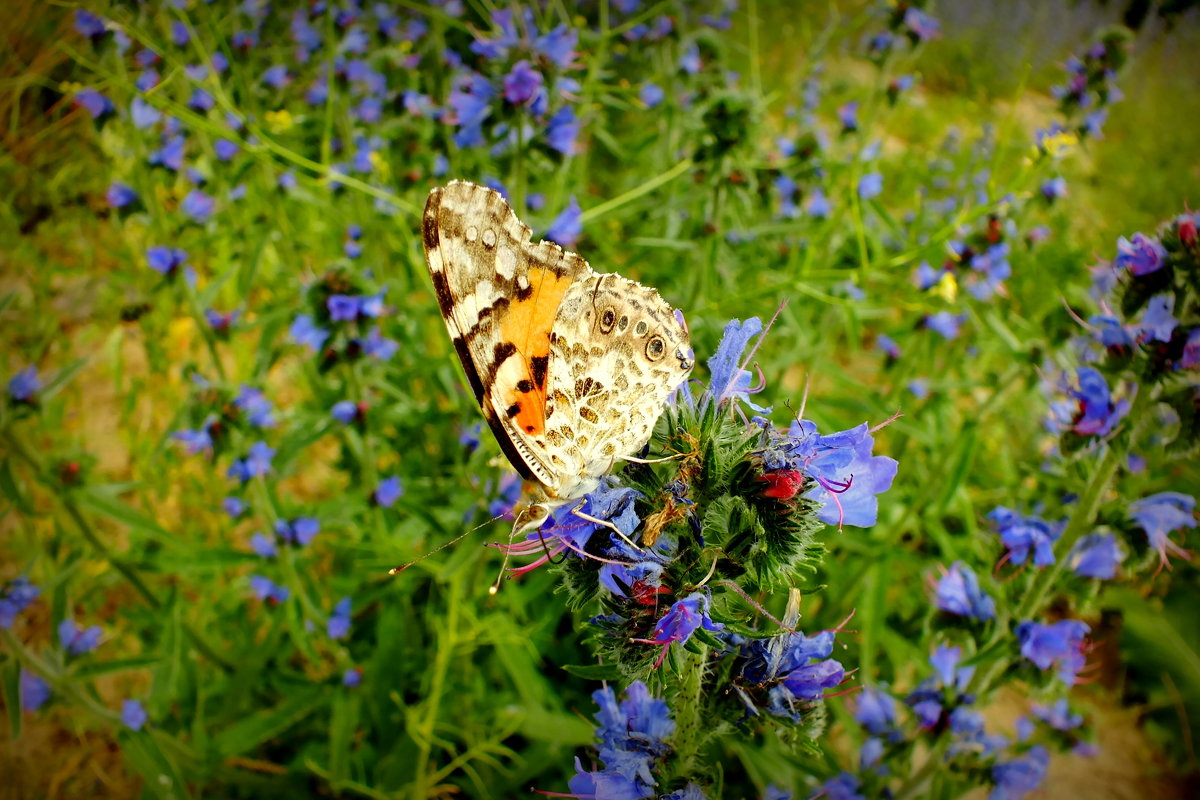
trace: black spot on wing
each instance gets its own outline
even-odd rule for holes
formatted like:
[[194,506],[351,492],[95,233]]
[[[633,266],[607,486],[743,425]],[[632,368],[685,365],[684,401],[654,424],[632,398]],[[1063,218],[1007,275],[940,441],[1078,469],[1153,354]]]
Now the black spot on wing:
[[427,252],[437,247],[439,242],[437,218],[441,197],[441,189],[434,189],[427,200],[423,217],[422,228],[423,244]]
[[476,400],[482,406],[483,402],[484,388],[475,365],[466,340],[461,335],[453,338],[453,343]]
[[531,364],[533,383],[541,389],[545,389],[549,356],[536,356],[531,359]]
[[514,403],[506,409],[505,414],[510,419],[518,415],[521,411],[521,407],[519,403]]
[[493,355],[493,359],[488,369],[488,383],[491,383],[502,364],[509,358],[517,353],[517,347],[511,342],[500,342],[495,345]]
[[518,392],[525,393],[533,392],[534,387],[533,382],[527,379],[521,379],[516,386]]
[[442,311],[443,316],[449,318],[456,304],[448,283],[446,273],[441,271],[435,272],[430,271],[439,305]]

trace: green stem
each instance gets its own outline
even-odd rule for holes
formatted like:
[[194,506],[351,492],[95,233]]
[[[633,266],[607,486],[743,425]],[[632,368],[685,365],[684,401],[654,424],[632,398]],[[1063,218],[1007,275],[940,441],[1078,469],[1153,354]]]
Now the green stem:
[[432,782],[433,775],[428,774],[430,756],[435,729],[440,711],[440,702],[453,653],[457,645],[456,633],[459,628],[459,585],[457,577],[452,577],[447,585],[447,607],[445,624],[440,626],[442,634],[439,638],[427,695],[428,701],[419,724],[413,732],[419,750],[412,792],[413,800],[422,800],[428,796],[428,784]]
[[677,699],[672,704],[677,728],[673,741],[680,777],[692,777],[700,761],[700,752],[707,738],[705,734],[709,724],[703,717],[703,690],[708,651],[707,647],[701,646],[700,654],[688,653],[681,673]]

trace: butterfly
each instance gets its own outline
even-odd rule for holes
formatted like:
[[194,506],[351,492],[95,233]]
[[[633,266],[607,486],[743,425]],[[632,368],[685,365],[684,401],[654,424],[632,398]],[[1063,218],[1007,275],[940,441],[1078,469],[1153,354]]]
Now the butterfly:
[[551,242],[531,243],[531,229],[521,222],[500,193],[464,180],[431,190],[424,210],[422,228],[424,252],[441,313],[468,381],[484,417],[509,462],[522,477],[538,485],[533,500],[517,516],[512,535],[537,529],[556,508],[584,499],[620,459],[628,460],[645,446],[669,396],[691,372],[695,360],[682,314],[667,304],[655,290],[615,274],[597,274],[582,257]]

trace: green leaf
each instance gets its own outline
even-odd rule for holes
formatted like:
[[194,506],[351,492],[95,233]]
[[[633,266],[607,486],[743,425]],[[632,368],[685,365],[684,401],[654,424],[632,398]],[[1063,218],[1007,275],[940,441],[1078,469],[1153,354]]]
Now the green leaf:
[[32,513],[32,508],[24,494],[20,489],[12,472],[9,460],[0,461],[0,491],[23,515]]
[[181,545],[180,540],[159,525],[153,520],[145,516],[120,500],[102,493],[98,487],[86,487],[77,495],[83,505],[96,512],[128,527],[132,530],[148,535],[154,540],[166,542],[175,545]]
[[20,738],[22,726],[22,713],[20,693],[20,662],[14,658],[10,658],[4,666],[0,680],[7,709],[10,723],[11,739],[15,741]]
[[596,664],[592,665],[565,665],[562,669],[571,674],[588,680],[609,681],[619,680],[622,676],[620,669],[614,664]]
[[142,669],[156,665],[162,661],[162,656],[156,655],[149,655],[118,659],[102,662],[83,665],[71,673],[73,678],[80,680],[86,680],[102,676],[128,671]]
[[216,750],[224,757],[244,754],[261,744],[281,734],[310,715],[326,702],[323,687],[315,686],[297,693],[278,705],[242,719],[220,732],[214,739]]
[[40,400],[47,400],[56,394],[86,365],[88,358],[84,357],[73,362],[61,370],[43,387],[38,396]]

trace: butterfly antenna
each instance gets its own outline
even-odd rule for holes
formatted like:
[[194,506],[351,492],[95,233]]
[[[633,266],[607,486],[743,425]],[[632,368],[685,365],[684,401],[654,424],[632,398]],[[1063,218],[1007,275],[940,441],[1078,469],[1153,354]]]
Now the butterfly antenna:
[[480,524],[449,541],[443,544],[413,560],[393,568],[388,571],[388,575],[395,575],[449,547],[453,546],[464,538],[480,529],[489,525],[502,518],[503,514],[494,517],[485,522]]
[[[503,548],[504,552],[501,566],[496,579],[488,588],[488,595],[495,596],[498,592],[508,566],[511,551],[513,543],[522,525],[522,519],[527,512],[527,509],[521,512],[516,517],[509,536],[508,545]],[[540,525],[539,527],[539,537],[540,535]]]

